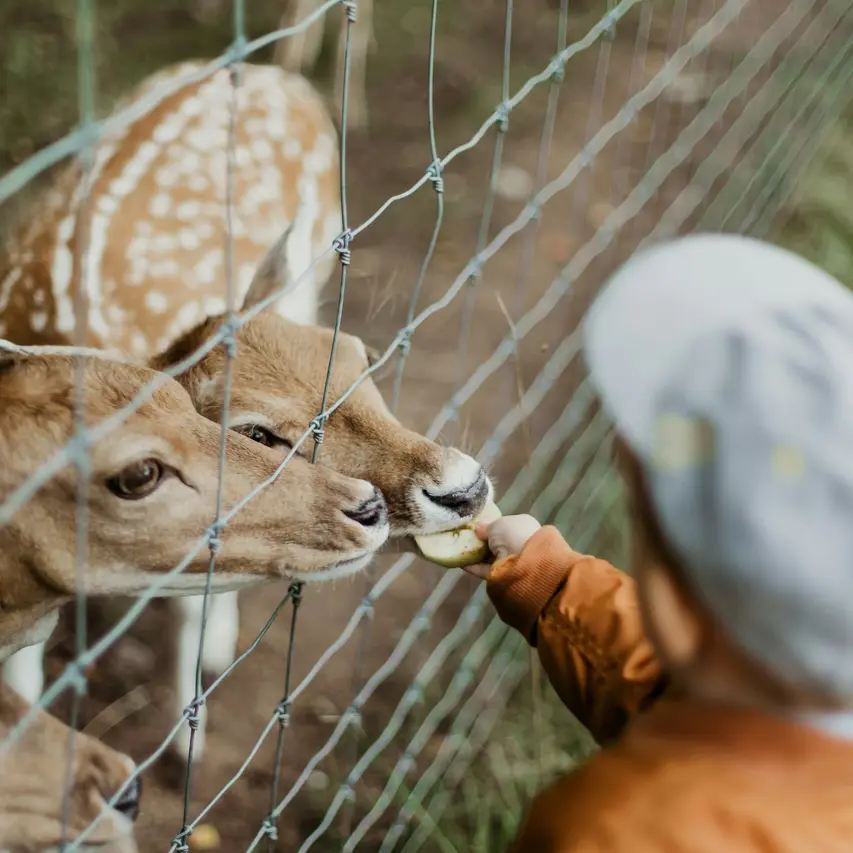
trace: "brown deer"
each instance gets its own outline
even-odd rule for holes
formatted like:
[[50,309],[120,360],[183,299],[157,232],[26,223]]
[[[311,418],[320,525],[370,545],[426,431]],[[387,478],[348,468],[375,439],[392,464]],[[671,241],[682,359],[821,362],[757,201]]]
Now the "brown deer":
[[[4,742],[8,734],[30,712],[30,705],[9,687],[0,684],[0,850],[28,853],[47,853],[61,846],[65,823],[65,841],[72,842],[105,810],[108,802],[126,785],[124,792],[92,831],[82,849],[94,853],[137,853],[133,832],[140,805],[141,786],[138,780],[127,784],[135,768],[133,761],[86,734],[75,733],[73,743],[73,770],[69,778],[67,765],[70,729],[45,711],[38,712],[14,744],[6,746]],[[71,785],[67,813],[63,813],[66,801],[66,785]]]
[[[78,249],[84,227],[79,205],[80,172],[76,165],[58,179],[43,208],[13,237],[0,261],[0,323],[13,340],[29,343],[68,341],[73,325],[73,299],[80,289],[89,297],[89,343],[149,360],[160,369],[211,335],[224,305],[225,275],[224,184],[212,183],[210,158],[190,149],[205,136],[199,109],[208,117],[224,109],[233,91],[226,73],[160,103],[153,114],[103,143],[97,154],[90,205],[94,212],[85,288]],[[331,345],[331,331],[315,327],[319,290],[331,271],[334,255],[306,276],[300,275],[337,235],[341,215],[337,191],[337,138],[325,112],[302,80],[275,69],[245,65],[237,136],[236,197],[267,195],[264,205],[237,202],[234,253],[239,276],[237,296],[245,309],[286,292],[238,332],[229,424],[279,455],[317,413]],[[443,448],[404,428],[388,411],[374,384],[366,380],[327,423],[321,462],[342,472],[359,471],[387,494],[392,535],[398,537],[456,527],[480,511],[491,494],[491,484],[478,462],[455,449]],[[234,659],[239,623],[236,597],[225,593],[212,598],[203,664],[208,672],[219,673]],[[177,705],[180,710],[192,699],[202,600],[184,597],[176,602],[182,622],[177,655]],[[224,353],[220,347],[181,378],[199,412],[217,421],[221,415]],[[360,339],[342,334],[329,403],[369,365],[369,354]],[[4,676],[28,698],[41,691],[40,649],[32,649],[9,663]],[[251,157],[238,155],[270,143],[269,124],[284,120],[291,136],[278,140],[275,159],[262,171]],[[194,228],[204,235],[205,243],[188,248]],[[203,719],[197,734],[195,756],[202,754]],[[137,91],[150,92],[161,84],[147,82]],[[176,738],[175,747],[184,752],[186,741]],[[191,113],[179,127],[175,115]],[[107,208],[109,216],[99,221],[97,211]],[[190,150],[190,165],[200,174],[183,165]],[[171,140],[163,151],[156,140]]]
[[[225,310],[227,153],[233,85],[227,69],[174,93],[176,81],[205,67],[203,62],[189,62],[163,70],[142,82],[125,100],[126,105],[146,101],[151,109],[126,127],[105,136],[98,145],[86,200],[81,163],[71,163],[53,182],[10,235],[0,263],[0,335],[22,344],[68,343],[74,327],[74,304],[87,302],[88,344],[145,360],[208,316]],[[233,252],[237,300],[242,299],[265,251],[289,227],[286,263],[299,288],[277,303],[289,318],[315,323],[319,293],[337,263],[331,251],[312,267],[341,231],[337,134],[320,98],[307,81],[275,67],[246,64],[238,90],[234,183]],[[87,245],[85,270],[80,248]]]
[[[5,355],[0,364],[0,498],[5,502],[74,435],[75,386],[81,382],[87,424],[96,424],[126,407],[146,384],[159,377],[163,384],[113,431],[93,441],[88,456],[85,592],[89,595],[139,595],[159,580],[158,596],[197,595],[205,590],[209,556],[198,540],[216,517],[220,428],[198,414],[180,384],[147,368],[92,355],[34,352]],[[221,534],[212,589],[229,590],[280,578],[320,579],[362,569],[388,537],[387,509],[375,486],[296,458],[250,504],[248,511],[237,511]],[[78,467],[67,463],[0,526],[0,661],[26,645],[44,641],[55,626],[59,608],[78,594],[80,582],[76,565]],[[281,463],[278,455],[235,433],[228,436],[222,500],[226,513],[251,490],[274,475]],[[182,560],[186,564],[182,573],[169,574]]]

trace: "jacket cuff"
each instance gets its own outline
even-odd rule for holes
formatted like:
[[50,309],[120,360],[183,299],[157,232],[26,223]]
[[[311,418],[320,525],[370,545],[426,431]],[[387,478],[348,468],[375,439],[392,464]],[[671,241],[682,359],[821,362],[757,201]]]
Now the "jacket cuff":
[[487,592],[502,621],[521,632],[532,646],[536,646],[536,627],[539,616],[563,584],[573,565],[584,557],[570,548],[556,528],[546,525],[531,537],[518,555],[511,555],[493,564],[487,582]]

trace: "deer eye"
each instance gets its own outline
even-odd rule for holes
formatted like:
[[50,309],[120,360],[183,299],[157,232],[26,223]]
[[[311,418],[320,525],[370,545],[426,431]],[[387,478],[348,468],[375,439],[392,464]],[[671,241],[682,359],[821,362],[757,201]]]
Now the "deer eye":
[[236,427],[235,426],[234,431],[256,442],[268,447],[293,447],[290,442],[274,434],[271,430],[256,424],[248,424]]
[[118,474],[107,481],[108,488],[118,497],[129,500],[136,500],[146,497],[154,492],[164,479],[165,471],[164,466],[156,459],[151,458],[135,462],[127,466]]

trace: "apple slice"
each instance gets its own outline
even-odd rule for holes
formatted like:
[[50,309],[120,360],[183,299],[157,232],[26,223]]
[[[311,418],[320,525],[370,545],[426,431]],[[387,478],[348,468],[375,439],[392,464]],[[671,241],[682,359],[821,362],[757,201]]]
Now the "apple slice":
[[480,522],[492,523],[503,515],[498,506],[490,500],[480,515],[461,527],[450,531],[413,537],[415,542],[423,557],[431,562],[446,568],[460,568],[487,561],[489,554],[488,545],[477,536],[475,529]]

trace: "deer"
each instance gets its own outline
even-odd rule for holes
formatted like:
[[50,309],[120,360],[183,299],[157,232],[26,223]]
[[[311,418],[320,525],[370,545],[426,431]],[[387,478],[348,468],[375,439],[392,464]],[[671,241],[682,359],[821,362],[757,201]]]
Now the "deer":
[[230,430],[225,443],[226,476],[219,487],[220,427],[197,413],[181,384],[146,367],[114,361],[99,351],[36,348],[3,355],[0,366],[0,496],[5,502],[76,433],[75,402],[82,397],[87,425],[94,425],[126,408],[156,378],[160,386],[108,434],[92,438],[89,448],[84,494],[87,522],[85,573],[81,577],[76,566],[77,499],[82,490],[78,466],[67,462],[0,526],[0,662],[27,645],[45,642],[56,625],[59,609],[82,592],[89,596],[139,596],[159,581],[155,594],[161,597],[199,595],[207,589],[210,553],[197,545],[216,517],[219,491],[226,512],[263,483],[270,483],[251,500],[249,511],[236,511],[220,534],[216,531],[216,565],[209,582],[215,592],[284,579],[320,580],[361,571],[387,539],[389,530],[385,501],[375,486],[298,458],[281,469],[279,455]]
[[[93,853],[137,853],[134,825],[140,810],[141,784],[138,776],[131,782],[136,766],[129,757],[116,751],[89,735],[78,732],[73,735],[71,760],[73,768],[69,778],[68,768],[70,728],[43,709],[38,711],[15,742],[5,743],[10,733],[31,711],[31,705],[8,686],[0,684],[0,850],[42,853],[59,849],[63,841],[72,842],[97,818],[105,812],[80,849]],[[123,791],[112,807],[106,808],[119,791]]]
[[[170,370],[199,343],[207,341],[224,318],[226,281],[224,160],[213,162],[205,128],[210,121],[223,132],[232,85],[227,71],[155,103],[154,109],[122,133],[105,138],[95,153],[94,173],[89,180],[90,235],[85,287],[80,247],[85,233],[79,164],[58,176],[33,214],[14,233],[0,257],[0,329],[17,342],[32,345],[68,343],[72,331],[74,296],[89,295],[87,344],[111,353],[146,360],[150,368]],[[317,325],[320,292],[334,269],[335,257],[328,249],[341,232],[337,135],[324,107],[306,82],[275,67],[245,65],[236,133],[234,244],[236,310],[253,315],[236,332],[228,426],[280,458],[319,410],[333,332]],[[478,462],[455,448],[445,448],[407,429],[390,413],[373,381],[368,377],[326,422],[319,463],[343,473],[361,471],[387,498],[390,535],[396,540],[460,526],[478,514],[492,496],[492,483]],[[237,594],[225,592],[211,598],[203,661],[204,671],[218,676],[234,659],[240,630]],[[183,709],[193,697],[202,604],[200,598],[177,599],[176,708]],[[218,346],[179,378],[198,412],[216,422],[222,418],[225,350]],[[332,405],[344,387],[374,364],[375,354],[359,338],[341,332],[328,403]],[[41,693],[41,649],[32,649],[7,664],[3,677],[27,697]],[[143,83],[129,101],[160,91],[163,83],[203,67],[189,63]],[[239,151],[264,150],[273,140],[278,146],[265,172]],[[194,745],[194,759],[204,755],[204,707]],[[279,120],[291,129],[284,138],[267,132]],[[186,755],[184,733],[172,743],[174,751]],[[264,204],[247,203],[267,193]]]
[[[339,16],[338,40],[335,51],[335,67],[333,93],[335,104],[342,105],[343,97],[346,51],[346,19],[353,15],[350,38],[350,69],[348,95],[347,128],[353,130],[364,130],[368,123],[366,88],[366,63],[368,53],[376,47],[373,23],[373,0],[358,0],[357,7],[355,2],[340,2],[343,8],[332,13]],[[324,36],[333,16],[327,12],[319,21],[277,42],[274,59],[284,70],[306,75],[315,69],[321,52]],[[323,0],[290,0],[279,24],[280,29],[295,27],[320,7]],[[208,21],[219,16],[225,8],[224,0],[195,0],[194,13],[200,20]]]

